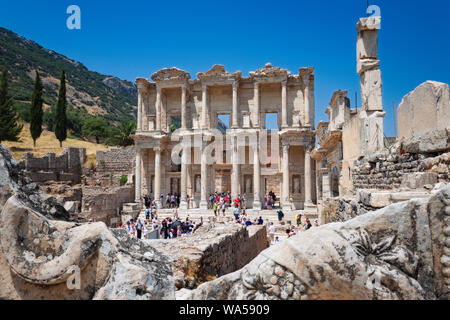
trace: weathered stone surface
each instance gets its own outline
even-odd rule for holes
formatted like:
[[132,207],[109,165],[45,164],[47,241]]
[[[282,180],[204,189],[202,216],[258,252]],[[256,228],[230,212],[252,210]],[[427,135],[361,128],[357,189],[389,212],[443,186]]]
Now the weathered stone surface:
[[247,228],[241,225],[233,223],[227,224],[209,224],[200,228],[193,234],[179,238],[164,240],[145,240],[145,242],[151,245],[156,249],[167,254],[171,258],[172,266],[176,280],[175,284],[177,288],[195,288],[200,284],[205,282],[235,271],[243,267],[254,258],[263,250],[267,248],[269,244],[266,231],[264,226],[250,226]]
[[[448,84],[434,81],[426,81],[404,97],[398,107],[398,138],[409,139],[414,137],[419,138],[433,130],[444,130],[450,126],[450,88]],[[440,137],[432,137],[435,140]]]
[[371,111],[383,111],[382,94],[382,85],[381,70],[377,67],[371,69],[367,69],[361,73],[360,81],[361,93],[361,99],[364,110]]
[[419,135],[415,135],[403,141],[402,144],[403,147],[406,152],[415,154],[420,153],[426,153],[441,152],[450,150],[450,123],[449,127],[445,129],[428,130],[424,132]]
[[[167,258],[150,246],[134,238],[130,238],[124,230],[109,230],[104,223],[82,224],[71,221],[66,210],[52,198],[42,193],[37,185],[33,184],[20,170],[8,151],[0,145],[0,189],[2,197],[0,219],[0,299],[174,299],[174,283],[171,268]],[[77,273],[79,269],[80,289],[70,288],[68,283],[72,283],[73,272]],[[7,202],[2,200],[9,196]]]
[[[416,199],[389,206],[383,209],[360,216],[343,223],[332,223],[304,232],[266,250],[241,270],[204,284],[192,291],[184,290],[177,293],[177,298],[192,299],[380,299],[448,299],[450,290],[446,270],[448,263],[448,229],[450,210],[450,185],[427,199]],[[287,275],[280,278],[278,274]]]
[[26,175],[6,148],[0,143],[0,211],[2,210],[3,206],[10,197],[14,195],[33,209],[48,217],[55,219],[70,220],[70,217],[68,213],[56,199],[42,192],[37,184],[32,182],[30,178]]
[[[103,223],[79,224],[48,219],[26,206],[17,198],[13,196],[6,203],[1,213],[0,222],[0,299],[7,299],[172,299],[174,294],[172,273],[168,259],[151,247],[136,239],[130,238],[124,230],[110,231]],[[80,290],[70,290],[66,284],[75,267],[80,269]]]
[[408,173],[403,176],[401,185],[408,188],[413,189],[423,188],[425,185],[429,184],[433,185],[437,183],[438,181],[438,176],[436,173],[430,172],[417,172],[415,173]]

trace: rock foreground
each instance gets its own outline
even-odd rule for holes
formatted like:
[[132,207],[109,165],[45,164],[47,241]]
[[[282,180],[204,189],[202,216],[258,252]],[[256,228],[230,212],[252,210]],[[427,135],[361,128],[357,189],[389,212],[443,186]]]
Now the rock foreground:
[[[17,165],[6,149],[0,146],[0,185],[2,193],[0,223],[0,299],[297,299],[449,299],[450,282],[450,185],[427,198],[417,199],[391,205],[380,210],[367,213],[345,222],[338,222],[311,229],[265,250],[242,269],[202,284],[194,290],[184,289],[177,291],[170,261],[148,242],[130,238],[124,230],[109,229],[102,223],[81,224],[70,220],[65,210],[37,188],[30,193],[28,185],[32,183],[17,170]],[[80,269],[80,290],[71,290],[67,284],[72,275],[74,266]]]
[[448,299],[450,286],[450,186],[425,199],[414,199],[359,216],[346,222],[331,223],[305,232],[267,249],[241,270],[204,284],[193,290],[182,289],[176,294],[179,299],[350,299]]

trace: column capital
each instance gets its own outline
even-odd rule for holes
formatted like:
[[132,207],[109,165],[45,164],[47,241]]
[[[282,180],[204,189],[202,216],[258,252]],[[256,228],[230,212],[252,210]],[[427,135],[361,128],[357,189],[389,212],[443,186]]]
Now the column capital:
[[281,85],[284,87],[288,86],[287,85],[287,79],[280,81]]

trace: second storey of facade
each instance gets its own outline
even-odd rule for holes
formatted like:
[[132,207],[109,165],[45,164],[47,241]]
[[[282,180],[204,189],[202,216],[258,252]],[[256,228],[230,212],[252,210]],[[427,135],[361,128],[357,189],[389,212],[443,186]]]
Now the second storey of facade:
[[171,125],[189,130],[202,129],[210,130],[218,128],[220,123],[219,116],[226,116],[229,122],[224,125],[232,129],[266,129],[266,117],[269,113],[276,115],[277,127],[281,129],[295,128],[314,129],[314,75],[312,67],[300,69],[298,75],[292,75],[287,70],[267,64],[262,68],[250,73],[250,77],[244,78],[240,72],[231,73],[226,72],[223,66],[217,65],[207,72],[197,74],[198,80],[191,80],[190,74],[177,68],[168,68],[155,72],[151,77],[151,81],[140,77],[136,81],[138,88],[138,111],[137,134],[146,133],[170,134]]

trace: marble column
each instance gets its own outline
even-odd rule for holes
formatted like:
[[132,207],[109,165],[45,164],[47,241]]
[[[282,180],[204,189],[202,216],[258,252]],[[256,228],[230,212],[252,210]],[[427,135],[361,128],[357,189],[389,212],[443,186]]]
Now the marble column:
[[161,190],[161,149],[159,148],[154,148],[155,156],[155,166],[154,195],[155,201],[157,205],[158,208],[162,208],[162,203],[160,202]]
[[281,94],[282,104],[281,103],[282,109],[282,116],[281,114],[282,122],[282,128],[286,128],[288,126],[287,119],[287,82],[286,80],[281,82],[282,90]]
[[304,165],[305,173],[304,171],[305,187],[305,208],[308,206],[313,206],[311,195],[311,162],[310,151],[309,147],[305,147],[305,158]]
[[239,82],[235,81],[232,86],[232,128],[234,129],[238,128],[238,83]]
[[187,127],[186,123],[187,121],[186,116],[187,118],[186,101],[186,85],[182,85],[181,88],[181,129],[185,130]]
[[254,158],[254,166],[253,164],[254,172],[254,194],[253,209],[256,210],[261,210],[262,207],[260,191],[261,191],[261,179],[260,172],[261,174],[260,167],[259,146],[258,142],[253,148]]
[[155,108],[156,112],[156,122],[155,127],[156,131],[160,131],[161,129],[161,88],[158,86],[156,86],[156,92],[157,90],[156,99],[156,104]]
[[236,137],[232,137],[233,141],[232,146],[232,179],[231,192],[232,200],[236,199],[239,194],[239,175],[240,177],[239,168],[239,153],[237,148],[237,144]]
[[201,165],[201,194],[200,205],[200,209],[207,209],[208,207],[207,191],[208,179],[208,172],[207,157],[205,149],[206,148],[206,144],[202,144]]
[[310,102],[309,95],[310,97],[309,90],[309,85],[310,83],[309,78],[307,79],[303,79],[304,82],[306,86],[304,91],[304,95],[305,113],[305,126],[310,126]]
[[282,163],[282,195],[283,199],[282,204],[282,208],[285,210],[290,210],[291,208],[290,195],[289,189],[290,181],[289,158],[289,144],[285,143],[283,143],[282,150],[283,148]]
[[138,90],[138,103],[137,122],[137,126],[136,130],[138,131],[142,130],[142,124],[143,106],[143,98],[142,87],[140,86]]
[[253,127],[259,127],[260,117],[260,108],[259,89],[259,84],[260,83],[256,82],[254,84],[254,111],[256,115],[255,116],[255,122],[253,123]]
[[186,196],[187,194],[186,190],[187,182],[187,159],[188,151],[187,147],[183,147],[182,153],[181,164],[181,179],[180,184],[181,184],[180,188],[181,190],[180,209],[187,209],[187,201]]
[[194,192],[192,170],[192,164],[190,161],[189,164],[187,166],[187,196],[189,196],[190,200],[188,205],[188,209],[193,208],[194,200],[195,202],[194,196]]
[[207,129],[207,115],[208,111],[207,100],[207,86],[208,85],[204,84],[202,86],[202,119],[201,128],[203,129]]
[[326,199],[331,197],[330,181],[328,172],[323,172],[322,175],[322,199]]
[[141,197],[142,177],[142,149],[137,149],[136,154],[135,175],[135,202],[137,203],[141,203]]

